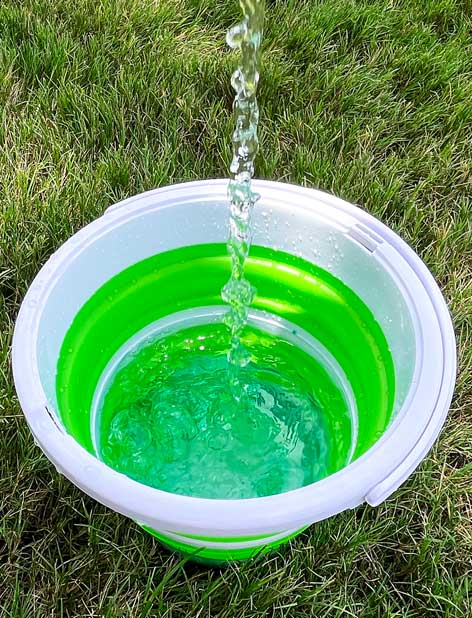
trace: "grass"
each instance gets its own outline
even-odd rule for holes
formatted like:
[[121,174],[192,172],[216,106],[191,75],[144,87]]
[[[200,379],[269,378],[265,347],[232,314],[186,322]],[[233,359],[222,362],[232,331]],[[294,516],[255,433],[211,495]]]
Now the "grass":
[[363,506],[311,527],[284,550],[263,561],[218,571],[182,563],[132,523],[84,495],[56,471],[34,444],[19,407],[12,382],[9,355],[14,318],[29,283],[50,254],[73,233],[116,200],[150,188],[184,180],[226,175],[230,153],[231,93],[229,77],[235,59],[224,46],[224,31],[239,18],[236,0],[2,0],[0,16],[0,615],[6,618],[73,616],[96,617],[334,617],[385,618],[468,617],[472,611],[472,382],[472,204],[470,196],[472,185],[472,4],[470,0],[269,0],[260,97],[262,150],[257,175],[323,188],[354,201],[393,227],[415,248],[437,278],[453,315],[459,347],[459,371],[455,398],[442,436],[421,467],[389,501],[375,509]]

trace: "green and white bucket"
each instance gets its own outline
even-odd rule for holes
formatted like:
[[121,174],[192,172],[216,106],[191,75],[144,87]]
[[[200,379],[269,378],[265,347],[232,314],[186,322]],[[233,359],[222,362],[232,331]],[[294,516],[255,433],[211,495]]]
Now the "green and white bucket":
[[[456,359],[454,334],[448,310],[439,289],[422,261],[395,233],[359,208],[320,191],[274,182],[256,181],[253,186],[262,196],[255,206],[253,244],[247,270],[258,291],[250,319],[261,327],[284,329],[286,324],[295,326],[348,401],[355,419],[346,464],[322,480],[295,490],[260,498],[233,500],[206,499],[168,493],[142,484],[110,468],[95,455],[94,436],[96,400],[112,361],[157,324],[202,323],[222,314],[220,290],[228,275],[226,180],[210,180],[176,185],[144,193],[110,207],[105,214],[70,238],[46,263],[28,290],[17,319],[13,343],[13,369],[18,396],[35,439],[56,468],[90,496],[139,523],[169,547],[206,561],[242,560],[273,549],[309,525],[367,501],[373,507],[385,500],[413,471],[429,451],[443,424],[453,393]],[[308,301],[317,288],[316,307]]]

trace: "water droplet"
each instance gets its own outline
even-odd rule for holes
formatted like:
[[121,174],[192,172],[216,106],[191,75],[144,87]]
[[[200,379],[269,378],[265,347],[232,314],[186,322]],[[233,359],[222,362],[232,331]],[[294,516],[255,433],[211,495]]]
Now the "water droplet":
[[42,431],[46,433],[50,433],[52,431],[53,427],[53,422],[50,420],[44,419],[39,422],[39,426]]
[[243,22],[231,28],[227,33],[226,37],[226,41],[229,47],[236,49],[240,47],[244,38],[247,34],[248,30],[246,22]]

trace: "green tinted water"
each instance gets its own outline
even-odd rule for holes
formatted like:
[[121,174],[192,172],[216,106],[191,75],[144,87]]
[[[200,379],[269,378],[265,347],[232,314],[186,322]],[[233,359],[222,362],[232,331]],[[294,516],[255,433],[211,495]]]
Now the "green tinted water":
[[231,392],[228,365],[228,330],[221,322],[178,330],[173,334],[156,339],[151,338],[124,356],[105,388],[106,395],[100,405],[98,450],[107,464],[139,481],[171,492],[209,498],[246,498],[275,494],[309,484],[344,466],[351,443],[351,420],[347,404],[341,392],[316,360],[289,342],[253,327],[246,327],[242,335],[243,342],[251,354],[250,362],[240,369],[240,381],[244,395],[237,401]]

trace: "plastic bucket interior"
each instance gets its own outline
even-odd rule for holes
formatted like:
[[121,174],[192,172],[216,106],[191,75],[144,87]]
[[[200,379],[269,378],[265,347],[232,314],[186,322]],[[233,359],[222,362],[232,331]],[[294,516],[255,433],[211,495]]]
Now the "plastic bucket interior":
[[[126,346],[162,320],[179,325],[195,319],[203,322],[222,312],[220,290],[230,271],[225,249],[228,215],[225,180],[211,180],[171,186],[141,194],[109,208],[104,215],[74,235],[49,259],[28,290],[17,320],[13,344],[13,369],[19,400],[38,444],[60,472],[95,499],[133,519],[168,546],[207,561],[240,560],[273,549],[308,525],[366,501],[374,506],[386,499],[415,469],[438,436],[451,400],[455,377],[455,341],[450,317],[439,289],[422,261],[394,232],[356,206],[317,190],[258,180],[254,186],[261,196],[254,209],[253,243],[246,271],[258,290],[250,319],[264,323],[268,314],[298,329],[303,336],[317,342],[319,358],[349,401],[355,418],[349,457],[341,468],[316,483],[285,493],[253,499],[217,500],[172,494],[139,483],[107,466],[97,457],[94,437],[96,401],[107,371]],[[316,287],[317,301],[311,299]]]

